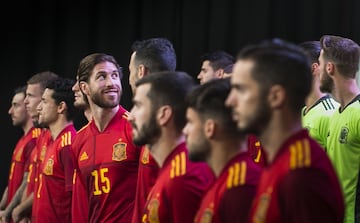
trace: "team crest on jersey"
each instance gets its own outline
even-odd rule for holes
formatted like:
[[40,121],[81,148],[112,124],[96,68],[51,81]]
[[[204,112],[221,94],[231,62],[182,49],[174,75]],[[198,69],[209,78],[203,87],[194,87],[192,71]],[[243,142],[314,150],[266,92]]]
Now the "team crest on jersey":
[[349,131],[350,130],[346,127],[342,127],[341,130],[339,138],[339,142],[342,144],[346,144],[347,143],[347,139]]
[[159,208],[159,204],[160,204],[159,200],[155,199],[153,199],[149,202],[148,207],[148,214],[149,212],[148,218],[148,222],[153,223],[158,223],[159,221],[158,212]]
[[50,158],[51,159],[47,159],[49,160],[47,161],[43,172],[44,172],[45,175],[53,175],[53,170],[54,160]]
[[210,223],[212,220],[213,214],[213,210],[209,208],[207,208],[204,212],[201,217],[200,223]]
[[123,142],[120,142],[113,145],[113,151],[112,160],[117,161],[121,161],[127,159],[126,149],[127,145],[127,144]]
[[141,158],[141,162],[144,164],[148,164],[149,162],[149,150],[146,146],[143,151],[142,157]]
[[267,192],[263,194],[262,194],[259,199],[258,205],[257,205],[253,219],[253,222],[261,223],[265,222],[267,213],[271,198],[270,199],[270,194],[271,193]]

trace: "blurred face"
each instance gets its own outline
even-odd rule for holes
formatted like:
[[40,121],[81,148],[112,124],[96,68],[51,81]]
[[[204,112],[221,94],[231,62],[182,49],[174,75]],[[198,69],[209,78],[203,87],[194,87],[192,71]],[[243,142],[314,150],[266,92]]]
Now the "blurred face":
[[161,131],[156,119],[156,111],[153,110],[151,102],[147,95],[150,89],[150,84],[143,84],[138,87],[135,92],[133,99],[133,106],[130,112],[129,120],[132,124],[133,140],[135,145],[141,146],[147,144],[151,145],[154,144],[160,135]]
[[85,109],[89,106],[88,105],[84,98],[85,96],[81,91],[79,86],[79,82],[77,81],[73,84],[72,90],[74,93],[74,98],[75,98],[74,102],[74,106],[80,109]]
[[16,126],[20,126],[20,127],[24,126],[29,118],[30,118],[26,110],[25,104],[24,101],[25,97],[24,93],[18,93],[13,96],[11,106],[8,111],[8,114],[11,116],[13,125]]
[[319,68],[320,84],[320,90],[323,92],[328,93],[332,93],[334,85],[333,80],[330,76],[326,69],[326,63],[327,63],[324,58],[323,51],[324,50],[321,50],[319,58]]
[[200,84],[203,84],[212,79],[218,78],[218,72],[213,69],[210,65],[210,61],[206,60],[202,63],[202,64],[200,73],[199,73],[197,77],[200,81]]
[[91,102],[97,106],[103,108],[114,108],[119,105],[120,99],[122,93],[122,89],[120,77],[120,74],[117,68],[113,63],[109,62],[103,62],[96,65],[93,70],[88,82],[81,82],[82,86],[84,87],[83,90],[87,95]]
[[54,91],[47,88],[46,88],[43,94],[41,101],[37,107],[37,109],[39,113],[39,124],[43,126],[49,126],[55,122],[58,118],[59,117],[58,106],[52,97],[52,95]]
[[133,52],[130,59],[129,66],[129,72],[130,70],[129,79],[129,83],[131,87],[133,94],[135,91],[135,84],[138,79],[139,79],[138,72],[138,68],[135,63],[135,60],[136,52]]
[[42,95],[43,91],[40,84],[28,84],[27,87],[25,100],[24,101],[26,108],[27,111],[35,125],[37,124],[38,120],[38,114],[37,107],[41,100]]
[[203,123],[200,118],[198,114],[194,109],[190,108],[188,108],[186,114],[187,122],[183,130],[183,132],[186,137],[187,149],[188,147],[189,153],[189,158],[193,161],[207,161],[205,160],[209,157],[211,150],[210,143],[208,142],[206,137],[204,133],[204,128]]
[[234,67],[233,74],[231,77],[231,83],[232,87],[229,95],[226,100],[226,105],[232,108],[233,115],[233,119],[237,124],[239,130],[244,131],[244,133],[259,134],[264,127],[266,127],[271,117],[271,110],[267,102],[267,95],[262,95],[259,87],[259,83],[252,78],[251,71],[254,65],[252,61],[246,60],[240,60],[236,62]]

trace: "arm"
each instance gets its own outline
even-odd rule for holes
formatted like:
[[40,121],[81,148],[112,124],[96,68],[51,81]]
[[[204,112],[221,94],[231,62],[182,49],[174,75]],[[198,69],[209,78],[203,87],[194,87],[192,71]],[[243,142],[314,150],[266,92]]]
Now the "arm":
[[32,206],[33,200],[33,192],[24,200],[16,207],[14,209],[12,213],[12,218],[14,222],[19,222],[26,214],[31,213]]
[[8,187],[6,187],[3,193],[2,198],[0,204],[0,210],[4,210],[6,208],[6,204],[8,196]]
[[22,181],[14,196],[3,212],[1,212],[0,216],[3,220],[6,219],[5,221],[9,220],[11,216],[11,213],[16,206],[20,203],[22,196],[27,184],[28,172],[24,172],[23,180]]

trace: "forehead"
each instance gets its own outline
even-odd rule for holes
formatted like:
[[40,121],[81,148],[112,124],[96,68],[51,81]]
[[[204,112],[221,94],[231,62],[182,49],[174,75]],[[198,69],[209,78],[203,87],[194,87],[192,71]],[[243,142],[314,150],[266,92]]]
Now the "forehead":
[[45,98],[51,98],[52,94],[53,94],[54,90],[46,88],[44,91],[43,96]]
[[199,119],[200,119],[200,115],[194,108],[188,107],[186,113],[187,118],[192,120]]
[[29,93],[34,95],[38,95],[41,96],[42,89],[39,83],[35,84],[28,84],[27,86],[26,93],[29,94]]
[[23,101],[25,97],[24,93],[20,92],[18,93],[16,93],[13,97],[13,102],[19,102]]
[[254,64],[254,62],[250,60],[238,60],[235,64],[233,68],[233,74],[231,77],[231,82],[234,83],[239,83],[244,81],[248,81],[252,80],[251,74]]
[[116,72],[118,71],[116,66],[112,62],[104,61],[106,62],[102,62],[95,65],[93,70],[94,72],[95,73],[104,71],[108,72],[112,72],[116,71]]

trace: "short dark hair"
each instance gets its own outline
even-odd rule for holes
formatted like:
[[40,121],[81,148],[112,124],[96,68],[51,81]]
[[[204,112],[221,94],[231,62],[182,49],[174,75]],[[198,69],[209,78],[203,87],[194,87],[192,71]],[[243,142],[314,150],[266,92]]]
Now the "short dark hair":
[[17,94],[21,93],[25,95],[23,96],[26,96],[26,92],[27,86],[25,85],[21,86],[19,86],[14,89],[14,95]]
[[146,76],[140,79],[136,82],[136,87],[145,84],[150,84],[151,86],[147,96],[152,103],[152,108],[154,112],[159,108],[164,105],[168,105],[172,107],[174,114],[174,122],[178,132],[181,132],[186,123],[185,113],[186,109],[185,96],[191,91],[195,85],[195,81],[190,75],[185,72],[177,71],[164,71],[160,72],[156,72]]
[[72,91],[72,88],[75,82],[75,80],[70,79],[66,78],[62,78],[58,77],[60,78],[55,79],[48,83],[49,84],[45,87],[54,91],[52,95],[52,97],[58,106],[61,102],[65,102],[67,106],[67,110],[66,114],[67,120],[73,120],[78,111],[75,107],[74,104],[74,99],[75,101],[74,95]]
[[329,60],[333,62],[339,71],[340,74],[346,77],[351,78],[355,78],[357,72],[359,68],[359,59],[360,49],[359,45],[350,39],[338,36],[328,35],[323,35],[320,40],[321,48],[323,51],[323,55],[325,60]]
[[230,78],[225,78],[221,79],[213,79],[207,82],[202,85],[197,86],[192,92],[188,94],[186,98],[186,102],[188,107],[193,109],[199,114],[200,118],[204,121],[208,118],[217,119],[222,129],[228,136],[233,137],[239,137],[240,132],[237,127],[237,123],[232,119],[232,112],[231,108],[225,105],[226,98],[230,92],[231,88],[230,82]]
[[281,85],[286,91],[290,108],[295,112],[299,112],[305,103],[305,100],[310,92],[312,85],[312,75],[310,67],[310,60],[302,48],[294,44],[281,39],[276,38],[271,40],[267,40],[257,45],[250,45],[242,49],[239,53],[237,59],[240,60],[249,60],[255,62],[251,72],[253,79],[257,81],[260,85],[260,88],[263,93],[267,93],[271,86],[276,85]]
[[78,80],[79,82],[83,81],[88,82],[89,79],[95,66],[100,63],[105,62],[109,62],[114,64],[118,70],[121,79],[122,75],[123,77],[122,69],[113,56],[102,53],[94,53],[88,55],[81,60],[78,68],[77,73]]
[[205,54],[201,56],[201,62],[203,62],[207,60],[209,61],[209,65],[215,70],[222,69],[224,69],[230,65],[234,64],[235,60],[235,58],[227,52],[219,50],[220,51],[213,51]]
[[311,61],[311,63],[319,63],[319,57],[321,49],[320,42],[321,41],[306,41],[299,44],[299,46],[303,48],[305,52],[308,56]]
[[132,48],[133,52],[136,52],[135,59],[135,64],[137,65],[142,64],[148,69],[150,73],[162,71],[175,71],[176,67],[176,54],[174,48],[172,44],[168,39],[164,38],[151,38],[140,41],[136,41],[132,44]]
[[44,71],[37,73],[29,78],[27,82],[28,86],[30,84],[40,84],[41,90],[42,88],[42,94],[48,84],[50,82],[53,80],[58,78],[59,76],[55,73],[51,71],[47,70],[45,71]]

